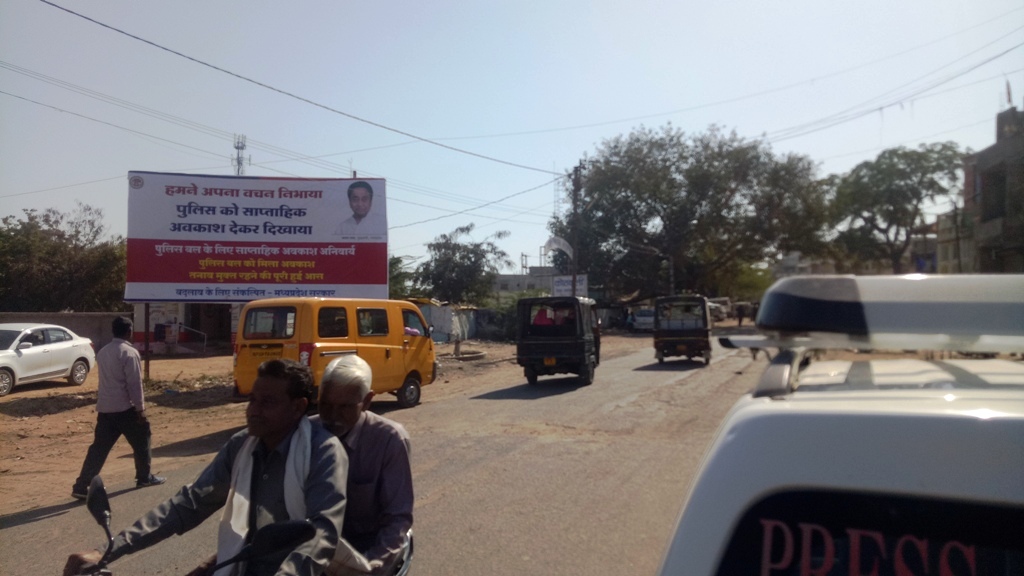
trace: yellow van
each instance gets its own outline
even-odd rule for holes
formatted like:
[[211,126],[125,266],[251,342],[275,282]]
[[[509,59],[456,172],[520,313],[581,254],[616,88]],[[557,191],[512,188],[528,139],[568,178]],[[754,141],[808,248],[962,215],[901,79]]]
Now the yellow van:
[[410,302],[392,300],[324,298],[272,298],[251,301],[242,308],[235,346],[234,375],[236,394],[243,396],[250,394],[260,364],[267,359],[284,358],[299,361],[311,367],[317,387],[328,363],[340,355],[356,353],[369,363],[373,371],[373,392],[378,393],[388,392],[396,395],[400,407],[410,407],[419,403],[422,385],[431,384],[437,376],[437,365],[430,330],[418,308]]

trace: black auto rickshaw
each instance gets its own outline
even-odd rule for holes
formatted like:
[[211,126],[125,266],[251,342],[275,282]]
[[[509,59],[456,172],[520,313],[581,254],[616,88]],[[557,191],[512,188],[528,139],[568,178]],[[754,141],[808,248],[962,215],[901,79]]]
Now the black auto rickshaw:
[[536,384],[539,375],[569,373],[578,374],[581,385],[590,385],[593,381],[596,367],[600,361],[600,327],[594,309],[594,300],[583,297],[543,297],[519,299],[517,306],[517,363],[524,367],[524,374],[529,384]]
[[707,298],[697,295],[684,295],[662,297],[655,299],[654,340],[655,356],[659,363],[663,363],[666,357],[684,356],[688,359],[701,356],[706,366],[711,360],[711,321]]

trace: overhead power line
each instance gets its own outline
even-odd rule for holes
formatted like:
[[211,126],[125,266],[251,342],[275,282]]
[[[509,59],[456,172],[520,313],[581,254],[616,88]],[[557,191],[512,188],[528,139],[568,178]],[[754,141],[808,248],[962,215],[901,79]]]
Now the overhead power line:
[[499,203],[509,199],[547,186],[565,177],[560,175],[559,177],[548,181],[540,185],[518,192],[509,195],[494,201],[461,211],[445,215],[397,226],[391,227],[388,229],[398,229],[451,217],[467,213],[490,205]]
[[53,3],[47,0],[39,0],[43,3],[133,39],[217,71],[297,100],[345,117],[428,144],[462,154],[513,167],[549,174],[559,174],[549,170],[516,163],[459,148],[401,130],[336,109],[309,99],[206,62],[140,37]]
[[[879,104],[872,104],[878,97],[847,109],[819,119],[795,126],[779,130],[769,134],[767,140],[774,143],[821,131],[883,110],[910,101],[935,88],[949,82],[1024,46],[1023,42],[994,55],[986,58],[960,71],[943,78],[934,80],[919,88],[914,88],[908,93],[896,96]],[[918,80],[926,78],[930,73],[919,78]]]

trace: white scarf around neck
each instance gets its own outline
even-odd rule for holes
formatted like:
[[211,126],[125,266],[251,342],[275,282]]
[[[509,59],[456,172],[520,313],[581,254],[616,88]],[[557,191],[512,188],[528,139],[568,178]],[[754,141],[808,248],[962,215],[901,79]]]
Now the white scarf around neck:
[[[249,527],[250,496],[253,465],[253,452],[259,439],[250,435],[243,444],[232,466],[231,485],[218,530],[218,540],[217,563],[235,556],[244,546]],[[306,518],[305,497],[305,481],[308,476],[312,450],[311,439],[311,424],[308,418],[303,416],[291,438],[284,476],[284,496],[289,518],[293,520],[302,520]],[[227,576],[244,573],[245,563],[237,563],[220,568],[213,576]]]

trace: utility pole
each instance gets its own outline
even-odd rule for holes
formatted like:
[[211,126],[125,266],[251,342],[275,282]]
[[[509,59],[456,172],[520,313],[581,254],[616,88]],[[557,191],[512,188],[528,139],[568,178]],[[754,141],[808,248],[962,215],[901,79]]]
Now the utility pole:
[[955,255],[957,266],[957,273],[963,274],[961,251],[960,220],[960,216],[958,206],[955,200],[952,201],[953,207],[953,213],[955,237],[954,253]]
[[573,247],[572,264],[572,297],[577,297],[577,265],[579,254],[579,235],[578,231],[579,225],[579,215],[578,210],[579,194],[581,190],[581,183],[582,161],[573,169],[572,180],[572,232],[573,238],[572,243]]
[[[233,160],[236,170],[236,175],[244,175],[244,165],[246,161],[243,154],[246,148],[246,135],[236,135],[235,138],[234,148],[236,149],[236,156]],[[251,155],[248,162],[251,164]]]

